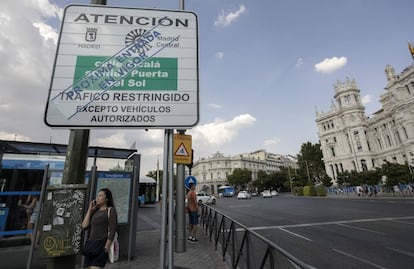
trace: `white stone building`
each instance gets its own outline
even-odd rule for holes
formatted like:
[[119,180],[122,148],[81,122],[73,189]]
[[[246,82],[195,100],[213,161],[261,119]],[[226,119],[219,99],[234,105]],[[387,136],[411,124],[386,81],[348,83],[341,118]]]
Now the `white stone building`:
[[334,86],[334,99],[330,111],[326,113],[316,113],[316,120],[320,142],[327,174],[335,180],[339,172],[354,170],[358,172],[379,167],[386,162],[391,162],[414,165],[414,65],[409,66],[397,76],[393,67],[387,65],[385,71],[388,82],[383,93],[380,98],[382,108],[370,117],[365,116],[365,108],[361,102],[360,91],[357,87],[355,80],[346,79],[343,83],[338,81]]
[[239,154],[232,156],[225,156],[222,153],[218,152],[207,158],[203,158],[196,160],[192,169],[192,174],[198,179],[197,189],[198,191],[202,189],[206,190],[212,193],[216,193],[219,187],[228,184],[227,177],[232,174],[234,169],[238,168],[243,169],[245,168],[252,172],[252,179],[253,181],[257,179],[258,172],[262,170],[269,174],[273,172],[280,171],[280,166],[297,168],[296,159],[292,156],[285,156],[266,152],[265,150],[259,150],[254,152]]

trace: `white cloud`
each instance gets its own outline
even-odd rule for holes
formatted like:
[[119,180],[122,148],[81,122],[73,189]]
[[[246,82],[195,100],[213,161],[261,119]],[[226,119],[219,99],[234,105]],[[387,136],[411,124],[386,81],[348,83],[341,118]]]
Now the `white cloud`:
[[56,30],[51,27],[51,26],[44,23],[33,23],[33,26],[39,29],[40,36],[41,35],[44,39],[45,41],[52,40],[55,45],[57,44],[58,38],[58,34]]
[[17,133],[17,140],[29,139],[37,141],[49,140],[51,130],[43,122],[43,117],[53,62],[54,55],[56,48],[54,41],[58,35],[49,24],[51,20],[58,22],[61,11],[56,5],[51,5],[48,0],[18,1],[7,0],[2,2],[0,13],[0,57],[2,61],[0,68],[0,84],[3,88],[0,92],[0,115],[13,115],[6,117],[0,117],[0,124],[4,133],[12,134]]
[[272,146],[277,145],[280,141],[280,139],[276,137],[270,139],[266,139],[264,142],[265,147],[266,146]]
[[363,96],[361,100],[362,104],[367,104],[372,102],[372,95],[368,94],[364,96]]
[[339,57],[341,58],[335,57],[331,57],[333,58],[325,58],[322,62],[315,64],[315,71],[321,73],[325,74],[329,74],[334,72],[339,69],[345,66],[347,62],[347,58],[345,57]]
[[223,144],[231,142],[238,134],[241,130],[250,127],[255,123],[256,119],[249,114],[240,115],[229,121],[225,121],[221,119],[217,119],[213,122],[198,126],[191,130],[190,131],[193,137],[193,144],[210,146],[214,145],[215,146],[223,145]]
[[210,103],[209,106],[215,109],[218,109],[222,107],[222,106],[218,104]]
[[224,52],[217,52],[216,54],[216,58],[220,60],[222,60],[224,57]]
[[303,65],[303,62],[304,64],[303,58],[299,58],[296,63],[296,67],[298,68]]
[[242,4],[237,11],[233,12],[230,12],[230,11],[226,13],[223,11],[222,12],[219,16],[214,23],[215,26],[220,26],[224,27],[228,26],[235,21],[246,11],[246,7]]
[[24,135],[16,133],[9,133],[0,131],[0,138],[1,140],[5,140],[14,141],[14,140],[19,141],[30,141],[32,140],[28,137]]
[[122,148],[129,148],[130,146],[127,141],[125,137],[125,133],[121,132],[119,132],[107,137],[97,138],[98,145],[103,146],[111,145],[111,147]]

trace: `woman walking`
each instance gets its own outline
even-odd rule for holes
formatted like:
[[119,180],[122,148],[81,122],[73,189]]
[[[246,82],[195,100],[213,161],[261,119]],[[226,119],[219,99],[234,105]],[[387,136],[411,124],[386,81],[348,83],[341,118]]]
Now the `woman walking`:
[[94,256],[85,256],[85,262],[84,266],[93,269],[104,268],[105,265],[108,259],[108,251],[114,239],[117,226],[117,214],[114,205],[112,193],[109,189],[103,187],[98,193],[95,200],[91,201],[87,212],[82,223],[82,228],[90,230],[88,240],[102,240],[102,245],[99,247],[98,254]]

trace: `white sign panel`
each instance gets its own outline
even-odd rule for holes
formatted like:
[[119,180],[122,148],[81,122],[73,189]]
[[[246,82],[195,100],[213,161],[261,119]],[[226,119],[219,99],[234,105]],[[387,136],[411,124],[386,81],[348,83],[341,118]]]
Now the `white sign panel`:
[[196,14],[186,11],[174,11],[83,5],[69,5],[65,9],[45,115],[46,124],[53,127],[87,128],[102,127],[115,127],[168,128],[191,127],[197,124],[199,117],[198,63],[198,23]]

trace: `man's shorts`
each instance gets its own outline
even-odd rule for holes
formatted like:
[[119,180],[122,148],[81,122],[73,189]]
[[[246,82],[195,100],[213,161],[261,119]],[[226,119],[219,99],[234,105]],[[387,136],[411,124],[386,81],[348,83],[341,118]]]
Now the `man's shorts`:
[[198,212],[196,211],[189,211],[189,224],[193,225],[197,225],[198,223]]

